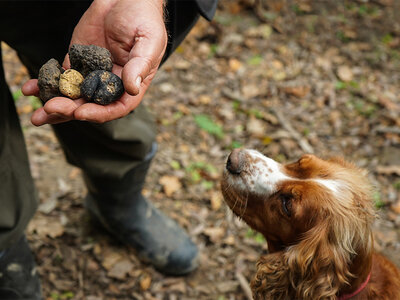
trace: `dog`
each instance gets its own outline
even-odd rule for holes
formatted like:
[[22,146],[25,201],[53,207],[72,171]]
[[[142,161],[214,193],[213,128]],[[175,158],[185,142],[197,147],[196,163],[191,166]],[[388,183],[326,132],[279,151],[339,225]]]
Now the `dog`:
[[235,215],[241,218],[253,229],[263,234],[268,245],[269,253],[258,260],[256,274],[250,283],[254,299],[289,300],[377,300],[400,300],[400,271],[395,265],[382,255],[374,252],[371,226],[375,216],[371,197],[372,189],[366,177],[366,172],[341,158],[332,158],[326,161],[313,155],[304,155],[296,162],[283,165],[254,150],[244,149],[234,149],[228,158],[221,182],[221,189],[225,201]]

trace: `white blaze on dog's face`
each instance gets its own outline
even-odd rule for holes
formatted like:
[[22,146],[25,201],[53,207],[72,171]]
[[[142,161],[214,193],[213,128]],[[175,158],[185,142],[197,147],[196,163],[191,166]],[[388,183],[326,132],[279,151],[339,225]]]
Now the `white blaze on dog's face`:
[[[237,153],[237,157],[236,159],[241,161],[236,162],[241,170],[241,176],[228,176],[227,178],[228,184],[234,186],[242,191],[267,196],[273,194],[276,190],[280,182],[291,178],[283,172],[282,165],[254,150],[245,150]],[[235,166],[232,166],[232,161],[230,161],[230,167],[235,168]],[[229,172],[228,168],[225,172]]]
[[331,212],[326,207],[332,207],[339,212],[351,208],[353,203],[352,190],[355,185],[365,186],[363,180],[357,181],[360,177],[359,170],[352,165],[338,159],[327,161],[320,159],[313,155],[305,155],[294,163],[283,165],[269,158],[254,150],[236,149],[229,156],[221,184],[222,191],[225,200],[234,213],[245,220],[252,228],[260,232],[269,240],[286,245],[293,243],[296,236],[307,231],[321,218],[326,218]]

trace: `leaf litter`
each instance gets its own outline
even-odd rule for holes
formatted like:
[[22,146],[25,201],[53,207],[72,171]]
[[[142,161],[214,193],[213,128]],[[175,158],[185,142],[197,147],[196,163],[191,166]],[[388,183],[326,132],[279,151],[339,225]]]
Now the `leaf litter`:
[[79,170],[66,164],[60,147],[49,125],[37,128],[30,125],[30,116],[38,103],[18,92],[29,74],[18,60],[13,50],[2,43],[6,76],[12,91],[25,135],[33,174],[39,192],[40,208],[28,227],[27,235],[35,255],[42,280],[45,299],[88,299],[92,300],[139,299],[250,299],[248,285],[254,273],[257,258],[268,250],[261,236],[255,233],[228,211],[220,194],[218,181],[229,151],[236,147],[254,148],[281,162],[293,161],[306,152],[313,152],[320,156],[341,155],[369,171],[370,178],[377,190],[375,201],[379,216],[374,225],[375,247],[386,254],[399,266],[400,232],[400,98],[400,26],[394,1],[331,2],[327,1],[296,1],[290,6],[287,1],[221,0],[214,21],[210,24],[201,19],[188,37],[158,73],[146,95],[144,102],[157,119],[159,149],[146,182],[145,193],[154,204],[176,220],[190,233],[200,250],[200,268],[186,277],[171,278],[163,275],[138,260],[133,250],[125,247],[94,225],[86,213],[82,201],[86,192]]

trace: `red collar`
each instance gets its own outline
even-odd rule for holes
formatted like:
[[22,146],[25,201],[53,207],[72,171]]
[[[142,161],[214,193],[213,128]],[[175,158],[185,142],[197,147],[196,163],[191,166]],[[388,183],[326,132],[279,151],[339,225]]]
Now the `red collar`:
[[345,294],[339,297],[338,296],[338,300],[347,300],[357,295],[358,294],[365,288],[369,281],[371,276],[371,272],[370,272],[367,277],[365,281],[361,284],[357,290],[349,294]]

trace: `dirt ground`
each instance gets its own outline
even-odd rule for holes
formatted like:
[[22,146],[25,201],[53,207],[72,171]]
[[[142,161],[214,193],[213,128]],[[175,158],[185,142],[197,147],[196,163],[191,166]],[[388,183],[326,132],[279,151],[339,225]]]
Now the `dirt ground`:
[[93,300],[132,299],[249,299],[248,288],[258,256],[267,251],[263,238],[229,213],[221,197],[218,182],[227,154],[235,147],[254,148],[281,162],[295,161],[302,153],[313,152],[321,156],[341,155],[369,171],[369,176],[376,189],[374,200],[379,216],[374,225],[375,247],[387,255],[400,267],[400,55],[400,2],[396,0],[354,1],[257,1],[263,5],[256,6],[254,0],[232,1],[222,0],[213,23],[201,20],[185,41],[159,72],[143,103],[153,112],[157,122],[159,150],[150,171],[144,193],[160,208],[183,226],[201,249],[201,263],[199,269],[187,277],[166,277],[139,261],[133,251],[120,244],[90,222],[82,203],[86,191],[81,179],[80,170],[67,164],[50,126],[35,127],[30,124],[30,116],[38,104],[37,99],[21,96],[20,87],[28,78],[25,68],[21,66],[12,49],[3,44],[3,55],[7,78],[15,99],[26,139],[32,170],[40,198],[40,206],[26,232],[36,257],[46,300],[81,299]]

